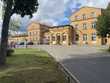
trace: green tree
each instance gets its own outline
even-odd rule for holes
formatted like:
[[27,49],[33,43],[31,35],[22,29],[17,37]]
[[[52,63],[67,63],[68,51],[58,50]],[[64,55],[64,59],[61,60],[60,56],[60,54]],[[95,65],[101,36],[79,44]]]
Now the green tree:
[[107,20],[108,33],[109,36],[110,34],[110,2],[105,12]]
[[7,49],[8,43],[8,35],[9,25],[10,19],[11,17],[14,13],[19,14],[23,17],[25,15],[30,15],[31,18],[32,16],[32,15],[36,10],[37,12],[38,5],[38,1],[36,0],[1,0],[4,2],[4,6],[5,12],[3,18],[2,30],[1,39],[0,55],[0,65],[4,65],[6,62]]
[[102,40],[102,44],[106,43],[105,42],[106,37],[109,35],[110,35],[110,3],[107,8],[108,9],[102,10],[102,13],[98,18],[96,30],[97,30],[98,36],[100,36]]
[[16,18],[11,18],[9,25],[9,28],[10,30],[18,32],[19,28],[20,28],[21,22],[19,18],[15,19]]

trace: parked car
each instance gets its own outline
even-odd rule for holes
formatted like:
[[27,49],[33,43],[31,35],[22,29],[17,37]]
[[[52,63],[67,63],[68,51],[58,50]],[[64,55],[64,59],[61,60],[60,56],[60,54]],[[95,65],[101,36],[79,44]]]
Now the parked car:
[[19,45],[26,45],[24,44],[26,43],[23,42],[19,43]]
[[32,42],[28,42],[27,45],[34,45],[34,43]]

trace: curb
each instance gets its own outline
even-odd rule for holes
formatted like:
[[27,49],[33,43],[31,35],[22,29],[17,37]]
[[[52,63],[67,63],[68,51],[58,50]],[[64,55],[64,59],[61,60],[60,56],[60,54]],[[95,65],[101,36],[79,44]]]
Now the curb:
[[57,61],[58,65],[59,63],[60,68],[65,74],[67,77],[69,83],[80,83],[80,82],[68,69],[61,63]]
[[68,83],[80,83],[80,82],[68,69],[61,63],[57,60],[56,61],[56,57],[55,59],[51,54],[48,53],[49,52],[41,48],[37,48],[39,49],[47,52],[50,57],[54,59],[58,65],[58,66],[63,73],[64,71],[65,76],[66,75]]

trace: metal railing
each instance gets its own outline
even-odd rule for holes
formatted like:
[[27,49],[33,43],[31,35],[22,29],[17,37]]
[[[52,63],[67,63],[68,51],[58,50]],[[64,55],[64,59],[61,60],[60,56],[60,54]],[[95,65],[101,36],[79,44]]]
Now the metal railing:
[[68,83],[80,83],[78,79],[71,73],[68,71],[68,70],[63,64],[59,63],[58,62],[58,66],[61,71],[64,72],[65,75]]

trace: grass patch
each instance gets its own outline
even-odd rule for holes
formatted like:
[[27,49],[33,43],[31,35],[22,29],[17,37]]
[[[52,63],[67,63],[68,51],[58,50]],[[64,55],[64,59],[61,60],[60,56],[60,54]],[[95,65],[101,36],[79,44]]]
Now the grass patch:
[[1,68],[0,71],[0,83],[67,83],[64,75],[57,67],[57,65],[55,61],[44,51],[43,51],[36,49],[31,49],[27,48],[29,49],[15,49],[15,53],[10,57],[7,58],[7,63],[8,65]]
[[108,52],[110,52],[110,46],[108,49]]
[[99,50],[106,53],[110,53],[110,48],[100,48]]

